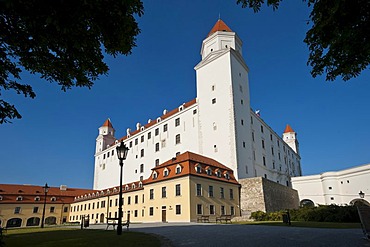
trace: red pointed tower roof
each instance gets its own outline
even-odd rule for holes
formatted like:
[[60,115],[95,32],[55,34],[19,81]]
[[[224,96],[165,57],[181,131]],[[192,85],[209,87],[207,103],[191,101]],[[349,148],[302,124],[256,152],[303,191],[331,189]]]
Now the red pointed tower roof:
[[220,18],[213,27],[209,33],[207,37],[211,36],[214,33],[218,31],[232,32],[232,31]]
[[103,123],[102,127],[108,127],[113,128],[112,124],[109,118]]
[[289,124],[287,124],[285,129],[284,133],[295,132],[291,127]]

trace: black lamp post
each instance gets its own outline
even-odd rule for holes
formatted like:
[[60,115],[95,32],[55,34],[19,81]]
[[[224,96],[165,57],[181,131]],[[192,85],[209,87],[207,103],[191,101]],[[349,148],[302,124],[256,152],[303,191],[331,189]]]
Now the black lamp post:
[[47,183],[46,183],[44,187],[42,187],[44,190],[44,197],[43,212],[42,217],[41,228],[44,228],[44,222],[45,214],[46,200],[47,194],[50,187],[49,187]]
[[365,195],[366,194],[362,191],[360,191],[359,194],[360,198],[363,199]]
[[122,140],[121,142],[117,144],[116,150],[119,161],[120,169],[120,182],[119,187],[120,185],[119,196],[118,222],[117,231],[117,235],[121,235],[122,233],[122,219],[123,215],[122,206],[122,178],[123,162],[126,158],[128,153],[129,148],[127,147],[126,146]]

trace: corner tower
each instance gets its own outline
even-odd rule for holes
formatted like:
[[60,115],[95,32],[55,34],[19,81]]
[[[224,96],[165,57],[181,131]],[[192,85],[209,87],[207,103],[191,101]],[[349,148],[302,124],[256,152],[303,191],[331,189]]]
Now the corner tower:
[[96,153],[100,152],[106,149],[108,144],[109,145],[112,144],[117,139],[114,137],[115,131],[109,118],[108,118],[99,129],[99,134],[97,138],[96,139]]
[[293,130],[289,124],[287,124],[283,134],[283,139],[299,156],[299,145],[296,132]]
[[[199,113],[199,150],[200,154],[211,157],[233,169],[237,178],[242,178],[251,176],[245,173],[245,165],[253,166],[252,160],[252,156],[250,116],[250,104],[248,74],[249,70],[242,56],[242,42],[238,35],[220,19],[219,19],[213,27],[206,38],[202,41],[201,54],[202,60],[195,66],[197,82],[197,97]],[[250,170],[254,169],[250,166]]]

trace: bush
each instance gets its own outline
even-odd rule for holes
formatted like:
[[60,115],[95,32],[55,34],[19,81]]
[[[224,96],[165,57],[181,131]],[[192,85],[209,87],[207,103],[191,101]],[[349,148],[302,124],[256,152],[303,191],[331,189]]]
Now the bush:
[[[326,205],[321,205],[317,207],[301,207],[303,208],[289,210],[291,219],[293,221],[305,221],[328,222],[360,222],[356,206],[348,206]],[[259,221],[282,221],[282,215],[286,213],[286,211],[282,211],[266,213],[261,211],[252,212],[252,213],[250,218]]]

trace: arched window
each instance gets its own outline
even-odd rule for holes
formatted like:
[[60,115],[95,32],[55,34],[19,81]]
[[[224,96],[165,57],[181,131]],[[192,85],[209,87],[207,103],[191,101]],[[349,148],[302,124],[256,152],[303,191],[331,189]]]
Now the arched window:
[[40,197],[38,196],[37,196],[33,199],[36,201],[40,201]]
[[363,199],[359,199],[359,198],[357,199],[353,199],[350,203],[350,205],[359,206],[363,205],[370,206],[370,203],[367,201]]
[[176,174],[180,174],[182,170],[181,164],[180,166],[179,163],[176,167]]
[[16,227],[21,227],[22,223],[22,219],[18,218],[12,218],[8,220],[6,226],[7,228]]
[[39,226],[40,222],[40,218],[38,217],[31,217],[33,218],[29,218],[27,221],[26,226]]
[[195,169],[196,173],[201,173],[202,168],[200,164],[199,163],[195,165]]
[[163,177],[167,177],[169,175],[169,171],[166,167],[163,172]]
[[[52,197],[51,200],[52,201],[56,201],[56,197]],[[85,196],[86,198],[86,195]]]
[[314,207],[314,202],[312,200],[308,199],[303,199],[302,201],[301,199],[300,206],[301,207]]
[[16,201],[22,201],[23,199],[23,197],[22,196],[18,196],[16,199]]
[[155,179],[156,179],[158,175],[156,171],[154,171],[152,175],[152,178]]

